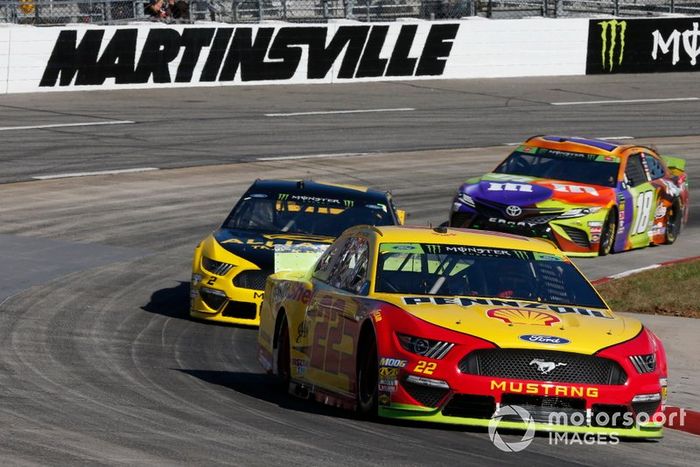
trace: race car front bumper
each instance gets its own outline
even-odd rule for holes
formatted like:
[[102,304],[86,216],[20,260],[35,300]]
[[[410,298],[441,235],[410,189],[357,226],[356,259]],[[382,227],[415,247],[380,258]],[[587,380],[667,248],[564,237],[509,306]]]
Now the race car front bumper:
[[603,222],[600,213],[574,219],[556,219],[556,216],[550,216],[544,215],[517,220],[509,220],[498,216],[485,214],[474,208],[455,202],[450,217],[450,226],[503,232],[530,237],[543,238],[553,242],[570,256],[591,257],[598,255],[600,237]]
[[[544,432],[589,433],[594,433],[629,438],[635,438],[650,439],[663,437],[663,424],[652,422],[637,425],[630,428],[621,429],[616,427],[605,427],[590,425],[573,425],[553,424],[534,421],[530,423],[523,420],[502,420],[498,420],[498,428],[524,431],[532,427],[537,431]],[[486,418],[453,417],[444,415],[440,409],[432,409],[419,406],[404,404],[392,404],[392,407],[379,407],[379,416],[394,419],[479,427],[487,428],[494,418],[498,416],[498,412],[494,413],[492,417]]]
[[[641,333],[633,339],[592,354],[559,351],[548,348],[504,348],[476,337],[459,333],[415,319],[400,318],[400,311],[382,310],[383,319],[376,326],[392,331],[379,334],[378,414],[384,417],[471,426],[487,426],[506,407],[516,406],[527,411],[529,419],[503,417],[499,422],[499,428],[527,429],[533,422],[535,429],[544,431],[613,434],[623,437],[656,438],[663,436],[663,407],[666,391],[665,363],[648,372],[641,373],[635,367],[629,355],[650,353],[644,345],[646,334]],[[414,339],[424,341],[419,356],[405,346],[405,335],[426,336]],[[551,370],[537,368],[536,362],[551,365]],[[422,350],[432,347],[448,351],[435,352]]]

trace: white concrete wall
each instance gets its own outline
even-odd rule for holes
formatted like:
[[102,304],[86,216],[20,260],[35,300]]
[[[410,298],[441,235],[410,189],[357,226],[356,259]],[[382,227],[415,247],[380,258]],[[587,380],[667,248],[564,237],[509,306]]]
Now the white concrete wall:
[[[393,80],[482,78],[585,74],[588,19],[546,19],[490,20],[478,19],[435,22],[410,20],[388,23],[373,23],[343,22],[324,24],[295,24],[279,23],[256,25],[231,25],[212,23],[183,26],[136,24],[124,26],[107,26],[71,25],[60,27],[7,26],[0,28],[0,93],[49,91],[123,89],[158,87],[223,86],[250,84],[326,83]],[[152,74],[143,83],[126,72],[122,83],[117,83],[114,77],[107,77],[104,82],[76,85],[78,75],[85,77],[96,71],[98,75],[114,65],[124,65],[132,71],[139,63],[150,32],[157,29],[180,40],[187,29],[207,29],[189,34],[209,35],[211,40],[201,48],[190,81],[174,82],[186,51],[185,43],[170,42],[170,48],[176,56],[166,65],[169,72],[169,81],[154,83]],[[272,36],[262,63],[245,68],[263,73],[259,79],[243,78],[240,66],[233,80],[222,79],[221,70],[233,39],[226,36],[226,30],[232,30],[232,38],[238,29],[249,29],[255,42],[262,27]],[[76,36],[77,42],[66,49],[75,56],[75,47],[81,46],[86,33],[102,35],[98,54],[92,59],[83,57],[77,74],[67,84],[51,78],[41,86],[42,76],[52,76],[47,70],[51,55],[59,45],[57,40],[63,31]],[[324,40],[327,48],[340,29],[349,26],[361,39],[354,39],[354,55],[350,51],[351,45],[343,47],[325,75],[311,78],[308,70],[320,64],[318,51],[310,65],[310,45],[294,44],[296,33],[288,28],[316,28],[313,33],[317,40]],[[219,71],[214,81],[203,81],[202,74],[206,62],[216,55],[213,45],[220,33],[224,46]],[[128,46],[120,46],[118,60],[107,60],[110,41],[119,30],[136,40]],[[379,75],[359,77],[363,60],[367,60],[365,70],[384,70]],[[268,74],[276,65],[283,68],[284,79],[272,79]],[[277,40],[285,59],[270,57],[270,53]],[[392,56],[402,58],[403,67],[398,66],[391,75]],[[347,54],[361,58],[354,61],[349,58],[345,67],[345,77],[340,74]],[[279,33],[283,30],[292,39],[284,46]],[[380,51],[377,57],[371,54],[372,44]],[[426,56],[425,67],[421,66],[421,56]],[[432,29],[433,41],[428,40]]]

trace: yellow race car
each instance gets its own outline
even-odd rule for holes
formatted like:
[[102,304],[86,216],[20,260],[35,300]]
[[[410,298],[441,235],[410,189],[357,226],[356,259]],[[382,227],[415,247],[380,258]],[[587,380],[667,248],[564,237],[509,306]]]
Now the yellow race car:
[[223,225],[199,243],[194,252],[192,267],[190,302],[190,317],[201,319],[247,325],[259,325],[259,309],[267,276],[274,271],[274,253],[276,246],[310,247],[329,244],[346,229],[357,224],[380,225],[394,225],[403,222],[404,212],[395,208],[390,193],[356,186],[343,186],[311,181],[257,180],[244,194],[224,221]]
[[390,418],[487,427],[496,418],[501,428],[546,430],[650,438],[662,437],[661,416],[667,388],[667,366],[662,342],[637,320],[615,315],[573,263],[549,241],[466,229],[357,226],[345,232],[322,255],[310,270],[278,273],[268,278],[258,337],[258,358],[264,369],[279,376],[294,394],[326,403]]

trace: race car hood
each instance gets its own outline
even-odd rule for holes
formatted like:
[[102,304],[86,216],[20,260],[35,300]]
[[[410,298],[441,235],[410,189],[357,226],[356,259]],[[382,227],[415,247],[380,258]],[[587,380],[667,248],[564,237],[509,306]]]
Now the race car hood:
[[605,309],[543,304],[544,303],[497,299],[460,297],[404,296],[381,294],[381,299],[401,308],[417,318],[435,325],[489,341],[502,348],[547,349],[588,354],[593,354],[607,347],[627,341],[635,337],[642,329],[641,323],[633,319],[620,317]]
[[571,182],[520,176],[510,176],[506,174],[489,173],[479,178],[470,180],[460,187],[460,192],[468,194],[476,201],[513,205],[523,207],[535,205],[547,201],[563,202],[571,205],[590,206],[606,206],[614,199],[615,193],[613,188]]
[[254,264],[261,269],[271,270],[274,266],[275,245],[300,245],[307,244],[312,245],[333,243],[334,237],[299,234],[256,232],[252,231],[222,228],[214,232],[213,236],[218,245],[230,253]]

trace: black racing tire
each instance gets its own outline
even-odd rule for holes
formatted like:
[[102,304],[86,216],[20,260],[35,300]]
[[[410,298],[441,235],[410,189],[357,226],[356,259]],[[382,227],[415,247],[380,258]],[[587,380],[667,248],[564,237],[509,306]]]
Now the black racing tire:
[[469,222],[473,216],[467,213],[455,212],[451,215],[449,223],[446,223],[448,227],[465,228],[469,227]]
[[378,401],[378,365],[377,346],[375,337],[372,332],[366,339],[360,355],[358,359],[357,372],[358,391],[357,396],[357,411],[362,417],[369,418],[377,417]]
[[617,218],[617,210],[613,208],[609,210],[609,211],[604,222],[601,233],[599,245],[599,256],[605,256],[615,252],[614,248],[617,232],[618,219]]
[[672,205],[667,211],[666,216],[665,244],[673,244],[680,235],[682,226],[682,212],[679,201],[675,200]]
[[291,349],[288,322],[286,316],[283,316],[279,331],[276,352],[276,371],[279,383],[284,389],[288,389],[291,376]]

